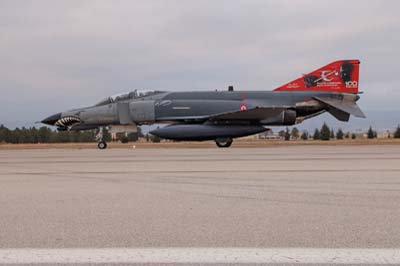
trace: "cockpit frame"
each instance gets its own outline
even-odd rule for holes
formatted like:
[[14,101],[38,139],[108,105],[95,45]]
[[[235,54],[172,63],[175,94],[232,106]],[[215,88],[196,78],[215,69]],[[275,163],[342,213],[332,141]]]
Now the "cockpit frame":
[[141,98],[158,94],[163,93],[163,91],[151,90],[135,90],[129,92],[119,93],[111,96],[97,103],[95,106],[98,106],[105,105],[117,102]]

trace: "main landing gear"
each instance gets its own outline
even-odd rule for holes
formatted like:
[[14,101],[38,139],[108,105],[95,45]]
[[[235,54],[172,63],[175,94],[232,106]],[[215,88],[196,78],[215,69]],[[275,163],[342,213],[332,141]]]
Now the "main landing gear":
[[97,133],[96,140],[97,138],[99,142],[98,143],[98,148],[102,150],[107,148],[107,144],[103,139],[103,127],[100,127],[99,130],[98,135]]
[[230,147],[233,141],[232,138],[228,137],[226,138],[219,138],[215,139],[216,145],[220,148],[226,148]]
[[98,148],[101,149],[106,149],[107,147],[107,143],[104,141],[99,141],[98,144]]

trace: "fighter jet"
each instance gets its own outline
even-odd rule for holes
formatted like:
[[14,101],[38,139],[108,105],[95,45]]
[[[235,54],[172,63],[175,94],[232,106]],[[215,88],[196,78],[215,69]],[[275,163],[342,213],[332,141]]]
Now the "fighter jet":
[[55,114],[46,118],[41,122],[48,125],[55,126],[61,131],[74,131],[98,129],[98,149],[105,149],[108,145],[103,139],[103,128],[107,127],[112,132],[137,132],[137,126],[153,124],[168,124],[149,133],[166,139],[192,141],[215,140],[217,147],[230,147],[234,138],[265,132],[271,126],[290,126],[300,123],[305,120],[327,112],[340,121],[349,121],[350,114],[356,117],[366,118],[356,103],[359,99],[359,60],[342,60],[336,61],[300,77],[271,91],[236,91],[230,86],[226,91],[143,91],[137,90],[112,96],[105,99],[92,106],[75,109]]

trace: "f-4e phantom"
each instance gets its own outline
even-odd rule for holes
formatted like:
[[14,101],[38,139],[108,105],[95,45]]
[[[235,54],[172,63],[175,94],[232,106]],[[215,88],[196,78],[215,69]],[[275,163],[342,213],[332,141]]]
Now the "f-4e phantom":
[[149,132],[164,139],[195,141],[214,140],[218,147],[230,147],[234,138],[256,134],[268,130],[267,126],[289,126],[300,123],[306,119],[328,112],[340,121],[349,121],[350,115],[364,118],[365,116],[356,103],[359,99],[359,60],[340,60],[327,65],[279,87],[272,91],[236,91],[231,87],[225,91],[134,91],[111,96],[92,106],[70,110],[52,115],[40,122],[49,125],[56,126],[58,130],[74,131],[99,129],[98,148],[105,149],[107,145],[102,136],[102,130],[105,126],[113,132],[136,132],[137,126],[157,123],[164,123],[169,125]]

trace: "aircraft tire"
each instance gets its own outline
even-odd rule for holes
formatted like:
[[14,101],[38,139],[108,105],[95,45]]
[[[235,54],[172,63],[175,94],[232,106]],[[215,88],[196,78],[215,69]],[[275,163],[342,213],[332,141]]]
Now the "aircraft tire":
[[219,148],[226,148],[230,147],[233,141],[231,138],[224,138],[222,139],[217,139],[215,140],[216,144]]
[[107,143],[103,141],[100,141],[98,144],[98,148],[102,150],[102,149],[106,149],[107,147]]

